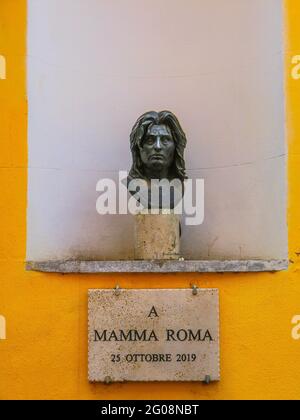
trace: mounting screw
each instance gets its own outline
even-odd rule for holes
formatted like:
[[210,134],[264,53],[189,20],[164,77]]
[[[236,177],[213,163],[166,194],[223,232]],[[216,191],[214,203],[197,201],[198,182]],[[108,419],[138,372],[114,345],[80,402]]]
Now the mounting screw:
[[107,386],[108,385],[112,383],[113,382],[111,377],[110,376],[106,376],[108,377],[105,377],[104,382]]
[[119,285],[116,285],[115,290],[115,294],[116,296],[120,296],[121,292],[121,289]]
[[206,375],[205,378],[204,382],[207,386],[208,385],[211,383],[211,379],[210,375]]
[[193,285],[192,288],[192,292],[195,297],[198,293],[198,289],[197,285]]

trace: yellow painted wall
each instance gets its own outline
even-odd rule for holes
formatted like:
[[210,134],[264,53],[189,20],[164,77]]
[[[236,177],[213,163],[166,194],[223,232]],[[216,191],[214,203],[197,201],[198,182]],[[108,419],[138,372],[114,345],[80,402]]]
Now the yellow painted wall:
[[[27,141],[26,136],[27,112],[25,81],[26,41],[26,0],[0,0],[0,55],[5,56],[7,63],[7,79],[0,81],[0,314],[5,316],[7,324],[7,341],[0,340],[0,399],[27,398],[33,399],[75,398],[112,399],[116,398],[133,399],[174,399],[178,398],[199,399],[300,398],[300,341],[293,340],[291,334],[293,316],[300,313],[300,80],[294,80],[291,76],[291,60],[294,55],[300,55],[300,0],[285,0],[286,20],[286,61],[287,133],[289,152],[289,207],[288,216],[291,266],[287,273],[238,274],[118,275],[63,275],[26,272],[24,267],[26,232]],[[220,289],[221,305],[221,357],[222,379],[220,383],[209,386],[187,383],[92,385],[87,382],[87,288],[113,287],[117,283],[125,288],[188,287],[194,282],[201,287],[216,287]]]

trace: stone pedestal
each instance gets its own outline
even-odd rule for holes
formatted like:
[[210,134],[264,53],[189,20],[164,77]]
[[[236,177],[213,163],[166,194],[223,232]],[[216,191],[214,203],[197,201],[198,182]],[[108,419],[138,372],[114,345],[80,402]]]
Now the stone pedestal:
[[173,214],[161,214],[155,215],[141,213],[135,216],[135,260],[175,260],[180,258],[180,216]]

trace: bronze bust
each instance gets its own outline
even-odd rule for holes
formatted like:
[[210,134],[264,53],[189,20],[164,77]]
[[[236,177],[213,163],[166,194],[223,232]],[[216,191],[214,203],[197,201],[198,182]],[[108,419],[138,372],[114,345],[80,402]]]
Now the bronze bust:
[[[144,114],[138,119],[131,132],[130,141],[133,164],[128,177],[128,186],[130,181],[138,179],[146,181],[148,186],[148,208],[151,207],[151,180],[163,181],[161,180],[177,181],[181,184],[182,190],[181,197],[183,194],[183,182],[187,178],[185,166],[184,153],[186,147],[187,141],[186,137],[176,116],[172,113],[168,111],[156,112],[152,111]],[[174,191],[173,196],[170,200],[170,207],[174,209]]]

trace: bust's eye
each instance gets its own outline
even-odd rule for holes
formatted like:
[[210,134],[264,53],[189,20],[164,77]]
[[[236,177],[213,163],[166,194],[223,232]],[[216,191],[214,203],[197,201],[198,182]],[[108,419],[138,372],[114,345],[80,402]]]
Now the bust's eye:
[[165,146],[166,145],[173,142],[174,141],[170,138],[168,137],[164,137],[162,138],[162,142]]
[[150,145],[154,144],[155,140],[153,138],[149,137],[145,140],[145,143]]

